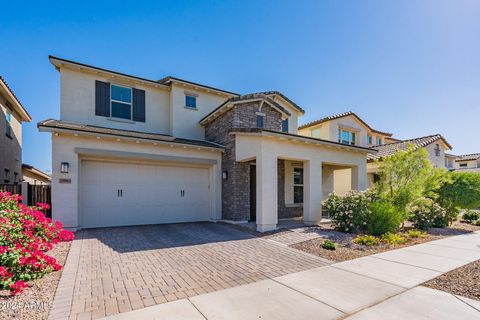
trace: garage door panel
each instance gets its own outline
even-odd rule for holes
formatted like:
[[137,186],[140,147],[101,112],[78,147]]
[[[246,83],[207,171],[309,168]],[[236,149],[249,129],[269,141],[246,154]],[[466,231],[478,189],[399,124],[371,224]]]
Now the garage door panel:
[[[203,221],[210,220],[209,179],[208,168],[198,168],[118,163],[94,161],[82,161],[82,226],[87,227],[165,223],[174,222]],[[182,196],[181,190],[185,190],[186,195]],[[118,190],[122,190],[121,195],[118,194]]]

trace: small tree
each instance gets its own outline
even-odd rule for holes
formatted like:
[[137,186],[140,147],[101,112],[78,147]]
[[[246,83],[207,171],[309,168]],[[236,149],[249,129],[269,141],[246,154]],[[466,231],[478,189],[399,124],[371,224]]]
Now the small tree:
[[407,218],[407,212],[406,208],[408,204],[423,196],[427,189],[438,189],[434,182],[434,175],[437,174],[429,160],[427,151],[424,148],[416,149],[411,145],[405,150],[400,150],[393,155],[385,159],[379,163],[380,173],[380,179],[377,183],[377,187],[381,196],[391,202],[403,216],[402,222]]
[[448,172],[449,179],[445,180],[440,188],[436,191],[437,197],[437,202],[446,210],[449,222],[450,223],[456,218],[460,209],[472,209],[480,207],[480,173],[456,172]]

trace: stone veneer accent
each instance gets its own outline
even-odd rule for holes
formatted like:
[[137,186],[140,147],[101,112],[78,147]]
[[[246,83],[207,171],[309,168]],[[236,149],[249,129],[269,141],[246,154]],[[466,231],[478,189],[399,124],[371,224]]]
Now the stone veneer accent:
[[[222,218],[227,220],[240,221],[250,220],[250,171],[252,167],[250,163],[240,163],[235,160],[235,136],[229,133],[242,128],[256,128],[256,113],[259,112],[265,114],[264,123],[264,129],[281,131],[281,113],[267,104],[264,104],[260,112],[259,109],[261,102],[256,101],[237,104],[205,126],[205,136],[206,140],[221,144],[225,146],[225,151],[222,158],[222,171],[228,171],[228,179],[222,179]],[[286,208],[284,204],[284,168],[279,175],[279,218],[288,217],[298,215],[298,208]],[[284,166],[283,161],[278,162]]]

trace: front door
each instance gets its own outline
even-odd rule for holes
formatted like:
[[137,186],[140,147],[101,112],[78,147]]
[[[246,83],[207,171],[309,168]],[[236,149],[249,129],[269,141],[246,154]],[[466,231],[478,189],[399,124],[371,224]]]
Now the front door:
[[250,165],[250,221],[256,221],[256,166],[254,165]]

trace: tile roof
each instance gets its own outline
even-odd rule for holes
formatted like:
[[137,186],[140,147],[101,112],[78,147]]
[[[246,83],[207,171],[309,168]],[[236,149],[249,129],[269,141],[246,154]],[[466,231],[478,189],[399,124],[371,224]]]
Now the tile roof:
[[400,150],[406,150],[409,145],[413,145],[414,148],[417,149],[427,146],[437,141],[442,140],[451,150],[451,146],[442,135],[438,134],[434,134],[436,135],[431,135],[412,139],[375,146],[370,148],[378,151],[378,154],[367,155],[367,160],[371,161],[387,157],[392,155]]
[[329,116],[325,117],[321,119],[310,122],[305,124],[298,127],[299,130],[302,129],[311,127],[328,121],[332,120],[349,116],[353,116],[356,118],[363,124],[372,131],[378,133],[388,136],[392,136],[394,134],[390,133],[384,132],[374,129],[371,127],[357,115],[353,112],[352,111],[348,111],[346,112]]
[[62,121],[60,120],[49,119],[40,122],[36,125],[40,128],[42,127],[75,131],[80,132],[85,132],[99,134],[111,135],[117,137],[124,137],[128,138],[150,140],[160,142],[181,144],[192,145],[201,147],[216,148],[224,149],[224,146],[209,141],[177,138],[169,135],[148,133],[127,130],[123,130],[89,125]]
[[295,134],[278,131],[265,129],[261,128],[237,128],[229,133],[235,134],[240,133],[261,134],[265,133],[270,135],[293,139],[294,140],[301,140],[305,141],[314,142],[321,144],[333,145],[339,148],[352,149],[357,150],[361,150],[370,154],[377,153],[377,151],[371,148],[353,145],[339,143],[339,142],[323,139],[316,138]]
[[31,121],[31,117],[27,110],[26,109],[22,104],[13,91],[8,84],[4,78],[0,75],[0,81],[11,95],[15,101],[21,109],[21,111],[25,113],[26,117],[26,120]]
[[262,100],[268,103],[281,112],[289,116],[290,116],[290,112],[283,107],[272,99],[263,93],[254,93],[250,94],[247,94],[231,98],[227,100],[199,121],[199,123],[203,125],[209,120],[215,119],[218,116],[229,109],[224,108],[232,103],[245,101],[252,100]]
[[476,160],[480,158],[480,153],[473,153],[475,154],[458,155],[456,160],[454,161],[467,161]]
[[171,76],[167,76],[157,81],[162,84],[167,84],[173,81],[175,81],[187,83],[191,85],[213,90],[222,92],[231,95],[239,96],[240,94],[210,86],[205,85],[198,83],[175,77]]
[[279,96],[289,103],[299,111],[303,114],[305,113],[305,110],[299,106],[294,102],[291,100],[286,96],[280,92],[278,91],[264,91],[262,92],[258,92],[259,94],[270,95],[277,95]]

